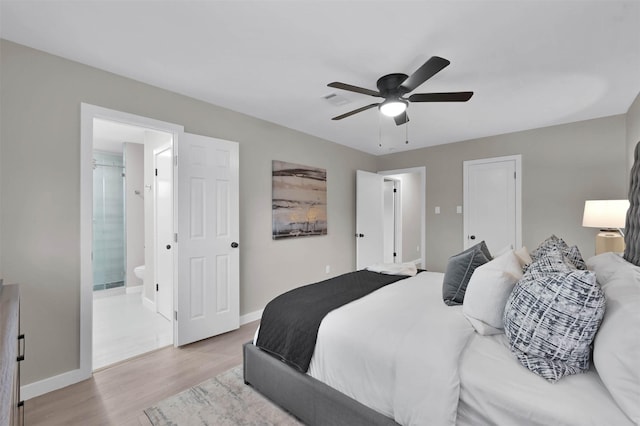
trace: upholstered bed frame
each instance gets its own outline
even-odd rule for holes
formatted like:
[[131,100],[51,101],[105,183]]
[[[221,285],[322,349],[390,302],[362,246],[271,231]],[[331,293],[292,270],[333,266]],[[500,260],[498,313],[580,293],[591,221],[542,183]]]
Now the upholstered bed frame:
[[625,229],[625,243],[626,245],[624,255],[625,260],[636,265],[640,266],[640,142],[635,146],[634,157],[634,163],[630,173],[629,198],[630,206],[627,215]]
[[385,426],[399,426],[395,421],[371,409],[351,398],[308,375],[298,371],[256,347],[251,341],[243,346],[244,362],[244,381],[272,401],[285,409],[306,424],[315,425]]
[[[399,425],[395,421],[377,412],[310,376],[297,371],[258,348],[250,342],[244,345],[244,382],[253,387],[272,401],[285,409],[306,424],[313,425],[341,425],[360,426]],[[625,249],[624,258],[629,262],[640,266],[640,142],[635,149],[635,160],[631,172],[629,193],[630,207],[626,218]]]

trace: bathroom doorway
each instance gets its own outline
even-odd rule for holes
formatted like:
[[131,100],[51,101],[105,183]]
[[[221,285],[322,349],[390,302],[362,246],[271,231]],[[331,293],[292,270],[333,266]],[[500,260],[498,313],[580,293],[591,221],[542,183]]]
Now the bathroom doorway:
[[[93,187],[93,284],[92,369],[96,370],[144,353],[173,344],[173,327],[169,313],[157,292],[159,282],[163,283],[163,298],[171,297],[170,306],[173,292],[173,264],[169,253],[158,259],[159,244],[168,252],[167,235],[172,235],[173,188],[172,159],[173,134],[152,129],[94,117],[93,128],[93,158],[94,162]],[[162,170],[161,176],[156,172]]]

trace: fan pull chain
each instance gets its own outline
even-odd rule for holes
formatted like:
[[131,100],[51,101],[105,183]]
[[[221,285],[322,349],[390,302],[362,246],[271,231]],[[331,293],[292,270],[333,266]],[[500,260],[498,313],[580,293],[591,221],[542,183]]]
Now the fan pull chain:
[[379,121],[379,148],[383,148],[382,147],[381,130],[382,120],[381,116],[383,115],[379,113],[378,115]]
[[408,144],[409,142],[409,121],[407,118],[407,121],[405,123],[406,128],[405,129],[405,135],[406,139],[405,144]]

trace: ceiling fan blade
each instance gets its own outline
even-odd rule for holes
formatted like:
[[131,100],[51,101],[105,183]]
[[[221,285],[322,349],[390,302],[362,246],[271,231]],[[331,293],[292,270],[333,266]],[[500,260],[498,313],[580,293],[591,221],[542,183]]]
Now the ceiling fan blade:
[[332,120],[340,120],[344,118],[346,118],[350,116],[369,109],[375,107],[379,105],[379,103],[373,103],[375,104],[370,104],[366,106],[357,109],[338,116],[332,118]]
[[468,91],[470,92],[457,92],[437,93],[412,94],[408,99],[411,102],[466,102],[472,97],[474,92]]
[[411,92],[427,80],[432,77],[451,63],[448,60],[437,56],[433,56],[428,60],[402,83],[400,87],[404,89],[406,93]]
[[399,126],[404,124],[408,122],[410,120],[409,119],[407,114],[405,110],[404,112],[394,117],[395,123]]
[[339,82],[333,82],[328,84],[328,87],[336,88],[349,91],[363,94],[378,97],[382,97],[380,92],[352,85]]

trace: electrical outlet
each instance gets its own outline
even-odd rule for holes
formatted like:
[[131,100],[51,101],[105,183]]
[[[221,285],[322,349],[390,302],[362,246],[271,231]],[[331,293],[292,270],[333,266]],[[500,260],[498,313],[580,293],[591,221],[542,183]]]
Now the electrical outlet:
[[440,214],[440,206],[436,206],[435,209],[435,214]]
[[326,265],[325,268],[325,272],[326,274],[330,274],[331,270],[331,269],[330,265]]

